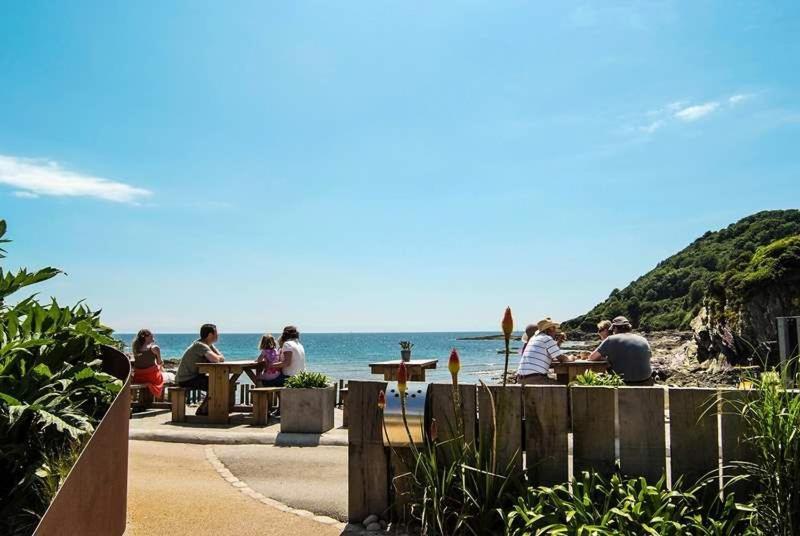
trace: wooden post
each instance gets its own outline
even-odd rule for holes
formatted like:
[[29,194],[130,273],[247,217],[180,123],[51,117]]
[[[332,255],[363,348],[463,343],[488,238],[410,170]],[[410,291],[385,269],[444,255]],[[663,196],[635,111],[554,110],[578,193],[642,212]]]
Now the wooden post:
[[[507,469],[513,460],[513,467],[517,470],[522,471],[522,386],[516,385],[511,385],[504,387],[497,385],[478,387],[480,441],[488,441],[497,445],[496,454],[497,470],[503,472]],[[493,421],[493,413],[489,392],[493,396],[495,409],[496,430]]]
[[620,440],[620,463],[623,474],[633,477],[643,476],[650,482],[657,482],[665,472],[666,453],[665,440],[665,422],[664,389],[660,387],[620,387],[618,393]]
[[526,462],[530,485],[552,485],[568,481],[568,431],[569,423],[567,386],[537,385],[523,387],[525,422],[526,450]]
[[174,422],[183,422],[187,419],[185,417],[186,395],[186,390],[182,388],[179,387],[170,389],[172,420]]
[[209,371],[209,392],[208,419],[210,423],[219,424],[227,424],[229,421],[230,397],[230,386],[227,369],[223,367],[215,367]]
[[349,381],[348,406],[350,417],[350,424],[348,436],[348,520],[352,523],[361,523],[371,513],[385,518],[389,508],[389,486],[387,449],[383,445],[383,437],[382,416],[377,404],[378,394],[381,390],[386,390],[386,382],[354,381]]
[[[725,486],[731,478],[748,472],[737,466],[735,462],[757,462],[757,457],[752,445],[746,442],[747,427],[739,411],[740,407],[752,394],[745,390],[723,389],[720,394],[721,400],[721,427],[722,449],[723,481]],[[730,488],[738,500],[743,501],[748,499],[754,487],[753,481],[740,480],[732,484]]]
[[[428,395],[430,399],[430,409],[432,418],[436,418],[439,442],[450,440],[457,436],[458,423],[455,415],[455,403],[452,384],[440,383],[429,384]],[[475,441],[477,417],[476,404],[476,389],[474,384],[459,384],[458,389],[459,396],[458,405],[459,414],[463,424],[464,441],[468,443]]]
[[611,387],[589,386],[575,386],[570,388],[573,438],[573,473],[577,479],[583,471],[595,471],[607,477],[614,473],[616,456],[615,449],[616,434],[615,429],[615,414],[616,389]]
[[712,478],[719,482],[719,455],[717,413],[717,399],[718,391],[714,389],[682,388],[670,388],[669,395],[671,472],[673,487],[681,476],[685,484],[692,485],[702,477]]

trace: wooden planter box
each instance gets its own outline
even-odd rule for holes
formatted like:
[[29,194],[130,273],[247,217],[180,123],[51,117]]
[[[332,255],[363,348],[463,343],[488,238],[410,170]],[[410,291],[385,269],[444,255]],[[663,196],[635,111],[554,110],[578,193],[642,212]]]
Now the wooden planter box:
[[315,433],[320,434],[332,429],[334,425],[335,387],[331,386],[327,388],[311,388],[297,389],[287,388],[282,390],[280,406],[281,416],[281,433]]

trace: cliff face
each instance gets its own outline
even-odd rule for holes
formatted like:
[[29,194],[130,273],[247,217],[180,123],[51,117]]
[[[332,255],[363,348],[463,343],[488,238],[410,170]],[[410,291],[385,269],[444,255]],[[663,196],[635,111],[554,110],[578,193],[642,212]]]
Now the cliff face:
[[800,315],[800,236],[791,236],[773,242],[756,250],[749,263],[739,269],[731,270],[724,275],[722,288],[708,294],[699,313],[692,322],[698,349],[698,359],[702,361],[722,355],[732,364],[744,364],[774,358],[774,342],[777,337],[775,317]]

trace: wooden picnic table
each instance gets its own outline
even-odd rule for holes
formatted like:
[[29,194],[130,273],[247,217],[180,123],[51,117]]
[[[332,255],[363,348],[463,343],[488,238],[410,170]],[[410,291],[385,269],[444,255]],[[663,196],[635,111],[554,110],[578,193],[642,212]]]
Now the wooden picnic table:
[[[426,370],[437,368],[438,359],[418,359],[405,362],[409,373],[408,381],[425,381]],[[397,374],[401,361],[400,359],[373,363],[369,364],[372,374],[383,374],[385,381],[397,381]]]
[[570,383],[579,375],[589,370],[597,373],[606,372],[609,366],[608,362],[604,360],[585,360],[581,359],[577,360],[564,362],[553,362],[552,366],[559,382],[566,385]]
[[255,361],[227,361],[219,363],[197,363],[199,372],[208,374],[209,378],[208,405],[208,422],[216,424],[228,424],[230,412],[234,404],[236,382],[243,372],[257,385],[256,376],[254,370],[258,367],[259,363]]

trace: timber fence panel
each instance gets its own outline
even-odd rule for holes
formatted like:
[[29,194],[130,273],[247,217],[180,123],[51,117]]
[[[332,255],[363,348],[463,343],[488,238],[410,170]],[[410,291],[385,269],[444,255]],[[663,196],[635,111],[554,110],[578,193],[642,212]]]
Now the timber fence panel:
[[568,481],[568,440],[569,424],[568,391],[566,386],[539,385],[523,387],[526,446],[526,464],[530,484],[535,486],[544,485],[548,486]]
[[[754,394],[745,390],[723,389],[720,394],[721,400],[721,427],[722,449],[723,483],[727,485],[731,478],[748,473],[745,469],[737,466],[735,462],[743,462],[754,463],[757,458],[753,447],[745,441],[746,433],[746,425],[740,414],[740,407]],[[739,480],[730,486],[738,500],[744,500],[752,490],[752,482]]]
[[[432,418],[436,419],[438,432],[438,442],[449,441],[459,434],[458,428],[462,425],[464,429],[460,431],[464,436],[464,441],[468,443],[475,443],[477,412],[476,387],[472,384],[458,384],[458,399],[454,397],[452,384],[434,383],[429,386],[430,409]],[[456,419],[456,409],[461,420]]]
[[573,441],[573,473],[578,479],[583,471],[595,471],[607,477],[615,473],[615,462],[616,458],[615,447],[616,436],[615,427],[615,410],[616,389],[611,387],[589,386],[576,386],[570,388]]
[[[497,385],[478,388],[480,441],[488,441],[495,446],[496,466],[498,471],[505,471],[511,464],[517,471],[522,471],[522,386],[514,385],[504,387]],[[494,402],[494,412],[492,405],[492,398]]]
[[673,486],[681,476],[685,484],[692,485],[702,477],[712,478],[718,481],[719,475],[718,411],[717,406],[718,390],[699,388],[670,388],[669,395],[671,473]]
[[386,382],[349,381],[348,406],[350,425],[348,433],[348,521],[360,524],[370,513],[385,517],[389,506],[389,469],[386,449],[383,445],[382,417],[377,403],[379,391],[386,390]]
[[620,387],[618,391],[620,458],[621,470],[623,474],[633,477],[643,476],[652,482],[658,481],[665,471],[666,459],[664,389],[660,387]]

